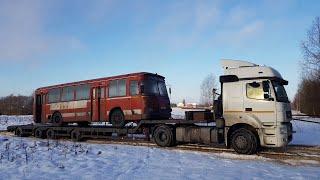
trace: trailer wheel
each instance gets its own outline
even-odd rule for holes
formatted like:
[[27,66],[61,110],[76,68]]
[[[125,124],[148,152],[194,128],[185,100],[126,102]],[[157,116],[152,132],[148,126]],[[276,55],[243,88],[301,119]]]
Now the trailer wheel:
[[23,131],[21,127],[17,127],[19,128],[16,128],[14,134],[19,137],[23,137],[24,136]]
[[174,138],[172,130],[167,126],[160,126],[156,128],[153,135],[154,140],[156,143],[158,145],[162,147],[168,147],[173,145],[174,143]]
[[237,153],[242,154],[253,154],[257,152],[258,145],[258,141],[256,137],[253,132],[249,130],[244,128],[240,128],[232,133],[231,138],[231,145],[232,147]]
[[72,131],[70,137],[71,135],[71,140],[77,142],[77,141],[81,141],[82,137],[81,139],[81,135],[79,131],[78,130],[74,130]]
[[53,124],[58,125],[62,125],[63,121],[63,119],[60,113],[59,112],[55,112],[52,116],[52,120]]
[[43,138],[41,139],[45,138],[45,130],[41,129],[42,128],[37,128],[34,132],[34,136],[37,138]]
[[125,124],[125,118],[123,113],[120,109],[117,109],[113,110],[111,115],[110,116],[110,121],[112,125],[112,126],[116,127],[120,127],[120,128],[125,126],[126,122]]
[[50,128],[51,129],[48,129],[46,133],[47,137],[47,138],[52,139],[56,139],[56,135],[54,130]]

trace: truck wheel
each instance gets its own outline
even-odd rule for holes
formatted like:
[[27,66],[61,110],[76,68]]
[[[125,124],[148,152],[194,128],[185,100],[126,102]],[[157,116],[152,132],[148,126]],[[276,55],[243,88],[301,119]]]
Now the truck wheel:
[[81,135],[79,131],[78,130],[74,130],[72,131],[70,137],[71,135],[71,140],[77,142],[77,141],[81,141],[82,137],[81,139]]
[[173,145],[174,143],[174,138],[172,130],[167,126],[160,126],[156,128],[153,135],[154,140],[156,143],[158,145],[162,147],[168,147]]
[[232,133],[231,138],[231,145],[232,147],[237,153],[242,154],[253,154],[257,152],[258,142],[257,138],[256,137],[253,132],[249,130],[244,128],[240,128]]
[[50,128],[51,129],[48,129],[46,134],[47,136],[47,138],[52,139],[56,139],[56,135],[54,130]]
[[34,132],[34,136],[37,138],[43,138],[41,139],[45,138],[45,133],[44,135],[45,131],[39,128],[37,128]]
[[115,109],[110,116],[110,121],[112,125],[112,126],[116,127],[120,127],[120,128],[125,126],[126,122],[125,124],[125,120],[124,115],[120,109]]
[[52,116],[52,123],[56,125],[62,125],[63,121],[63,119],[60,113],[59,112],[55,112]]
[[19,137],[23,137],[24,136],[23,131],[21,127],[17,127],[19,128],[16,128],[14,134],[15,132],[15,135]]

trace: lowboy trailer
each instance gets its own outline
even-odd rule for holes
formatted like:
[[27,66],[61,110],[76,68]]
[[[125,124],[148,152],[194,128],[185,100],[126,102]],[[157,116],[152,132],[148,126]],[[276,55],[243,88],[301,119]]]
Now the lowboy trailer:
[[10,132],[14,132],[15,135],[21,137],[35,136],[37,138],[42,138],[55,139],[64,137],[65,138],[70,138],[74,141],[80,141],[89,138],[98,138],[102,139],[108,137],[114,136],[115,133],[117,137],[120,137],[141,134],[145,135],[146,139],[150,140],[150,136],[155,143],[160,146],[165,147],[173,146],[178,143],[190,143],[209,144],[223,144],[224,140],[224,127],[222,120],[216,120],[217,127],[208,121],[191,120],[181,119],[172,119],[170,120],[142,120],[135,126],[128,126],[121,128],[103,125],[96,125],[81,127],[74,125],[58,126],[47,124],[34,124],[10,126],[6,129]]
[[[138,121],[136,126],[109,126],[82,126],[68,125],[56,123],[38,123],[27,125],[9,126],[7,130],[14,133],[18,136],[34,136],[38,138],[49,138],[53,139],[63,137],[68,137],[75,141],[79,141],[86,138],[103,138],[112,136],[116,133],[118,137],[125,136],[132,134],[144,134],[148,139],[151,138],[158,145],[163,147],[172,146],[178,143],[197,143],[210,145],[215,144],[221,144],[234,149],[237,153],[244,154],[253,154],[261,147],[275,148],[287,146],[292,139],[292,116],[290,104],[284,86],[289,83],[281,77],[279,72],[270,67],[257,65],[249,62],[236,60],[222,60],[222,65],[224,69],[224,75],[220,76],[221,92],[214,104],[214,108],[213,112],[209,111],[186,112],[185,119],[145,119]],[[139,90],[144,88],[144,84]]]

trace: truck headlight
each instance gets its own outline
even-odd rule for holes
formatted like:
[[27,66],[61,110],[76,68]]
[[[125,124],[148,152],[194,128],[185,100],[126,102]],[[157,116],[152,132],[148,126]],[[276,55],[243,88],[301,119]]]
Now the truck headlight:
[[287,134],[287,127],[286,126],[282,126],[281,128],[280,126],[280,134]]

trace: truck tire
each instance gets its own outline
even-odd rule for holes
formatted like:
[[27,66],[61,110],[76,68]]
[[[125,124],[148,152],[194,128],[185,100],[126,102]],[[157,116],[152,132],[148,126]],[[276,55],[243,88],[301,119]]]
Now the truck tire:
[[125,118],[123,113],[120,109],[117,109],[113,110],[111,115],[110,116],[110,121],[112,125],[112,126],[120,128],[124,127],[126,123],[125,122]]
[[73,130],[70,135],[72,141],[73,141],[77,142],[82,140],[81,133],[77,130]]
[[234,131],[231,136],[231,145],[232,147],[237,153],[242,154],[253,154],[257,152],[258,145],[258,141],[257,138],[253,132],[249,130],[244,128],[241,128]]
[[158,127],[154,130],[153,137],[156,144],[162,147],[169,147],[173,145],[174,145],[174,138],[172,130],[167,126],[163,125]]
[[44,139],[46,136],[45,137],[46,133],[45,135],[45,130],[41,129],[42,128],[37,128],[36,130],[35,128],[34,135],[36,138],[40,138]]
[[63,124],[63,119],[60,113],[59,112],[55,112],[52,116],[52,123],[56,125],[60,125],[59,126]]
[[46,134],[48,139],[56,139],[56,135],[54,130],[51,128],[47,130]]
[[23,131],[21,127],[17,127],[19,128],[16,128],[14,134],[19,137],[23,137],[24,136]]

